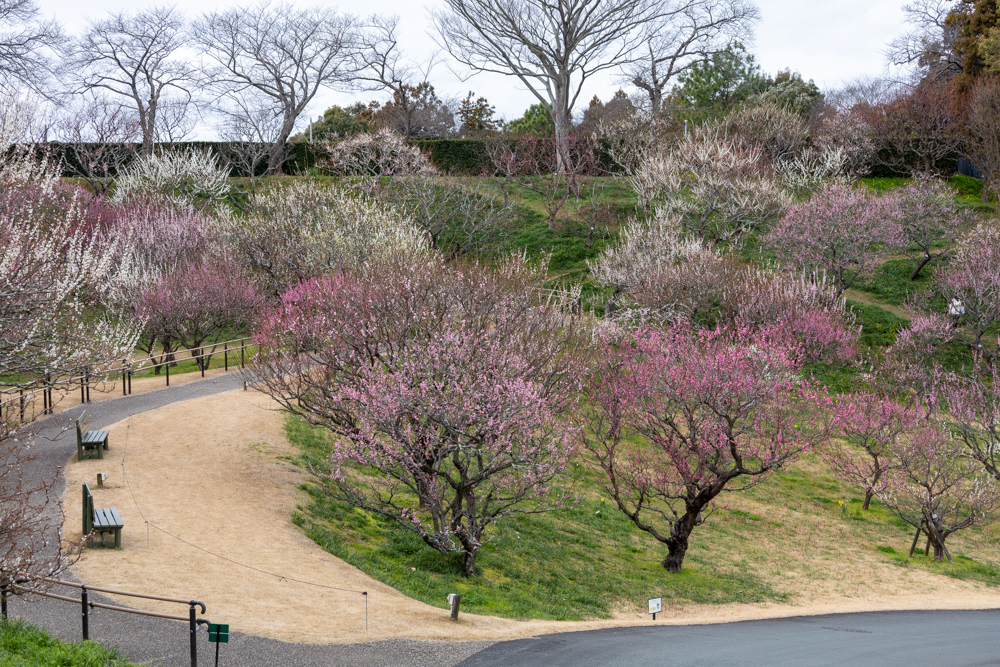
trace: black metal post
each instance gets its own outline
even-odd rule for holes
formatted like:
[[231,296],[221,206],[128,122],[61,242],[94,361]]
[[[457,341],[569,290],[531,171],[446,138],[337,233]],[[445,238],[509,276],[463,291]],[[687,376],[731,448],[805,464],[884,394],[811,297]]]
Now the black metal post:
[[199,353],[198,364],[201,371],[201,375],[204,379],[205,375],[205,371],[206,361],[203,351],[203,349],[199,349]]
[[220,642],[217,641],[216,644],[215,666],[216,667],[218,667],[219,661],[219,648]]
[[166,373],[166,386],[169,387],[170,383],[169,381],[170,377],[169,369],[170,365],[169,366],[169,361],[168,359],[165,363]]
[[86,400],[85,393],[84,374],[81,368],[80,384],[81,398],[81,405],[85,404]]
[[194,602],[190,603],[189,615],[189,622],[191,663],[191,667],[197,667],[197,635],[196,637],[197,627],[196,606]]
[[89,626],[88,593],[85,585],[81,587],[81,598],[82,620],[82,632],[84,640],[89,640]]
[[132,377],[132,373],[131,364],[129,364],[128,369],[128,393],[130,396],[132,392],[131,381]]
[[24,390],[22,386],[19,390],[20,416],[20,421],[23,422],[24,420],[25,407],[24,394]]
[[85,366],[84,373],[85,371],[86,389],[86,401],[88,404],[91,402],[90,395],[90,385],[89,370],[89,366]]
[[8,591],[8,587],[5,583],[0,589],[0,615],[2,615],[2,620],[6,621],[8,617],[8,608],[7,603]]
[[227,373],[228,371],[228,342],[224,342],[224,369]]
[[122,366],[122,374],[123,392],[123,396],[127,396],[127,374],[126,361],[127,360],[123,359]]

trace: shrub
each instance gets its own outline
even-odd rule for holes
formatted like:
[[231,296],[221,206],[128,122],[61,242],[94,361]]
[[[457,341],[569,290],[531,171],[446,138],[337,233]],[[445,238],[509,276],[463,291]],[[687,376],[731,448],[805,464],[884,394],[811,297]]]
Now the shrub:
[[182,211],[192,206],[202,210],[226,199],[230,193],[229,169],[220,165],[218,156],[207,151],[189,149],[185,151],[158,151],[133,162],[116,182],[113,199],[117,204],[139,203],[149,201],[155,204],[166,204]]
[[426,256],[431,252],[427,238],[409,221],[397,212],[366,197],[340,188],[325,187],[313,181],[297,181],[287,186],[274,188],[256,199],[245,218],[222,218],[218,223],[221,237],[239,263],[262,285],[262,291],[278,296],[291,286],[334,271],[357,268],[376,258]]

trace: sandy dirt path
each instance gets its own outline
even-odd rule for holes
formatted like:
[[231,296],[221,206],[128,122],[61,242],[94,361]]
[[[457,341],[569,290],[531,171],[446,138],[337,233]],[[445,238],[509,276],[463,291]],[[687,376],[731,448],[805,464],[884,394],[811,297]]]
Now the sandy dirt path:
[[[117,507],[124,521],[123,550],[90,548],[72,571],[83,581],[91,585],[206,601],[212,621],[231,624],[233,630],[287,641],[313,644],[368,641],[396,637],[430,640],[494,640],[525,637],[546,633],[652,623],[645,613],[621,613],[614,619],[589,622],[526,621],[462,614],[459,623],[450,622],[447,610],[412,600],[320,549],[290,522],[290,515],[305,496],[298,488],[304,472],[282,459],[294,454],[284,435],[281,415],[267,396],[237,390],[164,406],[110,426],[110,450],[104,460],[70,461],[66,468],[66,532],[69,539],[81,536],[81,482],[90,483],[97,507]],[[666,608],[656,623],[702,623],[837,612],[906,609],[966,609],[999,607],[1000,597],[987,587],[909,569],[905,584],[906,594],[898,576],[884,576],[882,586],[870,587],[872,573],[860,568],[856,576],[866,585],[852,596],[804,581],[799,599],[808,603],[747,605],[689,605]],[[184,613],[177,605],[124,598],[122,603],[165,613]],[[110,474],[106,487],[96,489],[97,472]],[[284,576],[285,580],[241,566],[237,562]],[[368,591],[368,627],[365,631],[365,597],[354,591]],[[151,526],[147,532],[144,519],[185,541],[180,541]],[[298,583],[290,579],[316,583],[329,588]]]

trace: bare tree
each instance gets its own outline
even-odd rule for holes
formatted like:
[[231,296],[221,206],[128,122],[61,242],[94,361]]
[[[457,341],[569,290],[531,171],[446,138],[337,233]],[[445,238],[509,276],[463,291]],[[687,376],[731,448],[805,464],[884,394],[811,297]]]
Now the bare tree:
[[199,113],[198,106],[194,98],[185,94],[183,95],[166,97],[160,100],[157,115],[157,123],[155,129],[155,143],[172,145],[186,140],[194,131]]
[[344,81],[353,70],[356,26],[355,18],[324,8],[299,9],[289,5],[261,2],[251,7],[209,12],[203,15],[193,26],[194,41],[213,65],[206,70],[207,83],[221,97],[231,98],[251,90],[273,102],[276,115],[281,114],[282,124],[269,153],[267,175],[278,175],[285,156],[285,144],[300,116],[321,89]]
[[889,43],[886,54],[891,64],[903,66],[915,66],[922,75],[934,79],[941,77],[948,78],[962,72],[962,58],[955,50],[955,41],[960,33],[961,26],[952,21],[947,20],[955,6],[954,0],[916,0],[911,3],[903,6],[906,22],[912,28]]
[[873,137],[880,150],[875,158],[890,169],[911,173],[935,174],[938,161],[955,156],[963,142],[962,119],[963,112],[953,82],[944,80],[928,80],[910,89],[894,89],[881,104],[866,108],[865,119],[872,128]]
[[107,19],[91,22],[89,28],[76,44],[70,64],[76,71],[83,88],[106,90],[126,98],[134,105],[142,133],[143,154],[151,155],[156,135],[158,113],[161,100],[167,90],[173,89],[189,96],[188,87],[194,76],[194,70],[188,63],[178,58],[178,51],[186,45],[185,18],[173,7],[154,7],[134,14],[123,12],[111,13]]
[[5,88],[15,89],[25,83],[38,91],[51,71],[51,62],[46,52],[50,50],[59,51],[63,35],[61,28],[56,21],[42,19],[37,4],[31,0],[0,0],[0,67],[0,80]]
[[500,203],[480,187],[449,183],[447,179],[417,175],[394,180],[385,192],[386,199],[401,209],[405,216],[426,234],[432,246],[442,251],[447,259],[452,260],[471,252],[482,251],[509,233],[512,225],[512,205]]
[[63,161],[73,174],[85,180],[96,195],[103,196],[123,169],[136,155],[136,143],[141,137],[138,121],[130,110],[103,97],[98,97],[84,101],[55,124],[56,139],[64,145]]
[[657,115],[661,111],[664,93],[671,81],[694,65],[728,49],[733,42],[747,43],[753,39],[753,25],[761,19],[759,8],[750,0],[673,0],[661,17],[649,26],[649,37],[640,50],[641,55],[624,69],[625,79],[648,95],[652,114]]
[[[446,0],[449,11],[434,12],[433,19],[441,45],[457,60],[475,72],[492,72],[516,77],[550,113],[554,123],[556,146],[564,146],[572,127],[572,110],[586,81],[595,74],[627,63],[642,40],[644,26],[662,13],[656,5],[648,0]],[[563,151],[559,150],[557,165],[561,171],[565,165]]]
[[383,17],[375,15],[369,19],[369,24],[362,33],[361,46],[356,53],[356,86],[366,90],[383,90],[392,94],[392,100],[377,112],[383,126],[387,125],[407,138],[441,134],[440,129],[451,129],[455,123],[450,107],[456,106],[439,100],[429,82],[430,72],[437,63],[437,52],[422,62],[405,59],[399,47],[397,32],[399,19],[395,16]]
[[[219,131],[225,143],[222,153],[223,158],[240,173],[248,177],[251,194],[255,195],[261,165],[268,164],[272,149],[280,134],[283,122],[282,114],[276,110],[270,99],[252,90],[229,96],[227,105],[217,110],[224,119]],[[281,160],[282,165],[287,158],[288,153],[284,150]]]
[[969,156],[984,175],[984,182],[982,196],[983,201],[988,201],[991,192],[1000,197],[1000,84],[994,78],[985,78],[972,89],[966,127],[967,135],[966,146]]

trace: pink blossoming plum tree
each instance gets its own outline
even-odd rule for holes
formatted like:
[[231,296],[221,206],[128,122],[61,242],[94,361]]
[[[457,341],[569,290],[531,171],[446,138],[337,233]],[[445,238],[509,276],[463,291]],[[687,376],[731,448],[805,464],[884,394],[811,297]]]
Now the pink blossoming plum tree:
[[439,261],[410,263],[403,271],[393,262],[305,282],[285,293],[278,308],[264,318],[256,339],[261,348],[251,367],[251,379],[292,413],[329,430],[332,444],[327,489],[333,498],[383,516],[412,531],[438,552],[461,554],[464,574],[475,576],[477,551],[490,539],[487,527],[513,514],[545,511],[561,502],[552,485],[573,450],[567,423],[562,418],[578,388],[580,368],[572,352],[582,344],[575,326],[541,299],[539,288],[544,275],[516,259],[497,269],[447,267]]
[[915,265],[910,277],[915,280],[926,265],[936,259],[947,257],[957,236],[971,221],[970,216],[959,210],[956,204],[953,192],[946,186],[939,182],[931,180],[916,180],[894,194],[902,233],[901,246],[914,261]]
[[862,189],[855,189],[845,185],[833,185],[815,193],[809,200],[792,206],[765,237],[765,244],[773,248],[786,263],[808,271],[823,270],[834,284],[838,296],[857,282],[871,276],[882,260],[886,249],[899,246],[901,238],[898,206],[893,198],[874,195]]
[[751,332],[746,329],[695,331],[681,324],[664,330],[642,329],[603,350],[606,361],[592,376],[589,397],[592,404],[582,439],[607,477],[606,491],[632,523],[668,547],[663,568],[679,573],[694,529],[705,522],[715,498],[725,490],[747,489],[826,437],[828,429],[822,418],[829,399],[796,375],[795,352],[773,341],[768,332]]
[[871,392],[862,392],[857,394],[840,397],[833,411],[833,418],[842,441],[832,440],[820,450],[822,455],[838,478],[863,490],[865,494],[862,510],[868,510],[873,497],[886,488],[890,463],[889,452],[901,435],[915,427],[918,420],[916,411],[901,404],[894,398],[881,396]]
[[[181,348],[191,348],[194,355],[201,355],[203,346],[213,340],[218,341],[221,334],[227,330],[249,325],[264,302],[251,283],[231,263],[217,262],[213,264],[193,265],[181,267],[138,295],[135,305],[135,316],[144,326],[144,335],[147,339],[161,343],[165,362],[173,362],[172,352]],[[199,369],[207,369],[211,355],[198,357]]]
[[944,557],[953,562],[944,543],[953,532],[986,523],[992,520],[991,511],[1000,498],[1000,488],[994,479],[984,474],[967,455],[962,440],[953,438],[941,425],[930,423],[919,429],[890,450],[889,484],[877,494],[884,505],[898,517],[925,535],[933,548],[934,560],[940,560]]
[[957,319],[953,333],[954,339],[988,360],[994,359],[996,355],[995,349],[984,344],[984,337],[991,332],[1000,321],[1000,231],[981,223],[977,228],[964,237],[953,259],[947,267],[936,272],[934,277],[938,292],[949,303],[957,301],[961,308],[961,317]]

